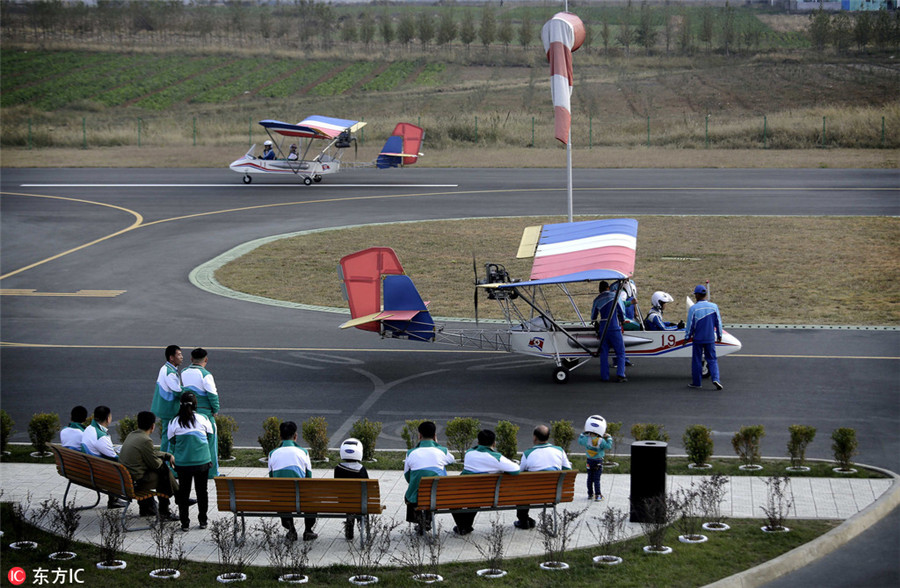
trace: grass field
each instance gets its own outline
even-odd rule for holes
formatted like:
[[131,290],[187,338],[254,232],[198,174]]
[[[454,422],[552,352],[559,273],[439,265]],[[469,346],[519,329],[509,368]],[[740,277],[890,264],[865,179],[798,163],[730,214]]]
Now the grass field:
[[[668,320],[676,321],[686,315],[685,298],[699,281],[710,279],[713,299],[721,306],[725,323],[900,325],[900,258],[900,221],[894,218],[750,217],[672,217],[640,216],[635,278],[643,310],[649,311],[649,295],[656,290],[667,290],[676,300],[666,309]],[[365,227],[312,234],[269,243],[219,269],[215,277],[227,287],[267,298],[346,308],[335,271],[340,257],[376,244],[392,246],[435,316],[472,317],[472,252],[476,253],[481,278],[486,261],[505,265],[512,277],[527,277],[531,261],[514,259],[523,228],[530,225],[565,221],[560,218],[509,218],[502,221],[479,219]],[[591,306],[595,286],[576,283],[569,288],[583,311]],[[480,318],[501,318],[495,304],[484,299],[479,308]],[[560,297],[549,300],[558,318],[573,318]],[[684,235],[716,235],[714,243],[685,240]]]

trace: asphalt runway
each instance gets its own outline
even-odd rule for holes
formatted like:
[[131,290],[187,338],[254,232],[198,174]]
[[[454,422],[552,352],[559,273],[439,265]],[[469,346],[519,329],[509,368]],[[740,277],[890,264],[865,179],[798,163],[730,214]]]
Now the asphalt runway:
[[[724,392],[688,390],[689,360],[645,359],[629,371],[628,384],[599,384],[597,361],[575,371],[564,387],[551,383],[551,362],[516,356],[381,339],[367,332],[337,329],[346,316],[238,301],[200,290],[187,279],[195,268],[232,248],[255,239],[304,230],[400,220],[566,214],[564,173],[559,170],[447,169],[414,168],[388,171],[355,170],[310,186],[257,176],[249,186],[228,169],[3,169],[0,203],[0,330],[0,402],[17,423],[14,441],[27,441],[27,422],[33,412],[53,411],[65,418],[72,405],[111,405],[114,418],[148,408],[165,344],[210,348],[210,369],[219,384],[223,411],[238,420],[237,444],[254,445],[266,416],[302,420],[318,414],[327,418],[333,445],[342,438],[360,416],[385,423],[379,448],[404,448],[399,432],[406,419],[430,417],[441,425],[454,416],[474,416],[490,427],[503,418],[520,426],[519,447],[528,447],[533,424],[565,418],[577,423],[597,412],[616,422],[662,422],[671,435],[669,453],[681,453],[681,434],[689,424],[701,423],[713,428],[717,454],[732,454],[729,439],[741,425],[764,424],[763,455],[784,456],[790,423],[817,426],[819,435],[809,448],[809,457],[830,458],[830,432],[841,425],[856,428],[861,445],[857,461],[900,471],[900,338],[898,330],[840,330],[731,329],[744,345],[741,352],[720,360]],[[702,170],[574,170],[575,214],[802,215],[900,215],[900,175],[897,170]]]

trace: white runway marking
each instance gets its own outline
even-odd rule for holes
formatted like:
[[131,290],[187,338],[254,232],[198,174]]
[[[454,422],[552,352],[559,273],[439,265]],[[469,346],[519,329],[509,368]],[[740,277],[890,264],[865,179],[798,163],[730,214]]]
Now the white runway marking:
[[[240,184],[120,184],[90,184],[86,183],[76,184],[68,184],[59,183],[55,184],[21,184],[20,187],[27,188],[42,188],[53,187],[76,188],[198,188],[240,188],[245,189],[249,187],[256,188],[285,188],[308,189],[314,188],[314,186],[306,186],[299,184],[255,184],[251,186]],[[372,188],[453,188],[460,186],[457,184],[333,184],[329,183],[323,185],[329,187]]]

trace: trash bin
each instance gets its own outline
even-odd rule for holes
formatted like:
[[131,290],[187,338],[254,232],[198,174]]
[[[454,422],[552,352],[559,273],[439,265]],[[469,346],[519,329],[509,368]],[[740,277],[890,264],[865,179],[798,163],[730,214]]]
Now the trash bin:
[[[660,512],[659,508],[648,508],[648,500],[664,500],[666,484],[667,450],[667,443],[659,441],[636,441],[631,444],[631,453],[630,522],[661,522],[660,517],[664,517],[664,511]],[[664,502],[660,503],[664,509]]]

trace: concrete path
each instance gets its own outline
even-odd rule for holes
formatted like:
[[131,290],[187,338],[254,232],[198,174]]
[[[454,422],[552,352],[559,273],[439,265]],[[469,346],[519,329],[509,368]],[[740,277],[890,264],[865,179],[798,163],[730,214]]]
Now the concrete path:
[[[804,519],[847,519],[868,508],[889,491],[894,483],[894,479],[851,479],[795,478],[791,483],[794,505],[789,518]],[[490,531],[491,520],[497,517],[510,527],[507,557],[533,556],[543,554],[540,534],[535,531],[521,531],[512,529],[515,511],[504,511],[499,513],[481,513],[476,520],[474,533],[466,537],[455,536],[450,531],[453,525],[451,517],[446,515],[435,517],[445,538],[442,556],[443,562],[474,561],[483,559],[473,544]],[[0,485],[3,501],[24,501],[29,493],[34,505],[48,498],[62,499],[66,484],[53,465],[0,463]],[[579,474],[576,484],[576,500],[563,506],[566,510],[585,509],[570,543],[573,548],[592,546],[596,543],[586,523],[610,507],[629,510],[629,475],[604,474],[602,480],[603,502],[587,501],[584,474]],[[731,477],[721,511],[728,518],[763,517],[761,507],[766,502],[766,487],[762,477]],[[315,525],[318,535],[310,554],[310,565],[324,566],[348,562],[349,546],[343,535],[341,520],[324,518]],[[405,519],[403,496],[407,486],[400,471],[373,471],[369,474],[379,479],[384,512],[382,516],[399,522]],[[195,506],[192,510],[192,529],[182,535],[187,559],[199,561],[218,561],[208,530],[198,530]],[[99,515],[104,509],[102,500],[100,508],[82,511],[81,525],[76,535],[76,540],[93,543],[99,542]],[[148,531],[127,533],[124,548],[127,552],[152,555],[153,548]],[[264,476],[267,471],[261,468],[221,467],[221,473],[230,476]],[[93,504],[96,494],[74,486],[76,505]],[[667,476],[670,490],[690,485],[694,476]],[[210,483],[210,521],[230,514],[215,511],[215,485]],[[627,523],[626,533],[629,538],[641,533],[640,525]],[[331,477],[324,468],[314,473],[318,477]],[[254,564],[266,565],[265,555],[260,554]],[[256,522],[248,518],[248,526],[252,527]],[[398,528],[405,531],[407,527],[405,523]],[[130,508],[136,515],[136,505]]]

